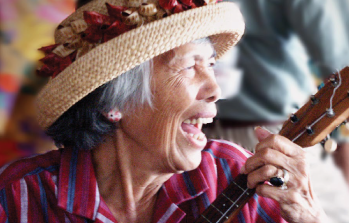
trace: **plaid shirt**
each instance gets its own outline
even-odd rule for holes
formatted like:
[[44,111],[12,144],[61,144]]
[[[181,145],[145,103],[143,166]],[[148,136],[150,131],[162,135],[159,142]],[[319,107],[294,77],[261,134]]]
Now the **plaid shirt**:
[[[33,157],[19,160],[0,168],[0,223],[11,222],[27,222],[31,223],[50,222],[117,222],[100,195],[92,163],[90,151],[76,151],[68,149],[61,149]],[[159,191],[152,222],[193,222],[194,220],[238,174],[240,168],[250,154],[238,146],[227,141],[211,140],[202,153],[202,162],[198,168],[192,171],[176,174],[167,181]],[[279,207],[275,201],[255,195],[240,212],[234,222],[285,222],[280,216]]]

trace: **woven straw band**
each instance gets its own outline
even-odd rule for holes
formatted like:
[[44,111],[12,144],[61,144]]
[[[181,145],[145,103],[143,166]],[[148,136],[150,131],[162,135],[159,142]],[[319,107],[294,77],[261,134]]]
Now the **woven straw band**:
[[[117,77],[121,74],[144,62],[161,54],[184,44],[200,38],[209,37],[217,53],[217,58],[220,57],[239,41],[244,31],[244,22],[240,12],[233,3],[224,2],[216,4],[204,6],[186,11],[166,17],[131,30],[96,47],[64,69],[58,76],[50,80],[37,97],[37,106],[38,122],[43,128],[47,128],[52,124],[65,112],[77,102],[100,86]],[[65,25],[71,22],[82,18],[83,11],[96,11],[102,13],[106,11],[105,1],[94,1],[82,7],[61,23],[61,25]],[[107,0],[109,4],[120,5],[118,0]],[[56,35],[56,43],[61,37]]]

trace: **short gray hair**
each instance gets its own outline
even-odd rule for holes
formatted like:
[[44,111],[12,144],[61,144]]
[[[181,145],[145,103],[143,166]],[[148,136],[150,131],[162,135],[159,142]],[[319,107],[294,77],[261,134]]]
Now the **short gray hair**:
[[129,112],[133,112],[136,108],[145,104],[146,103],[152,107],[152,95],[150,87],[150,77],[152,70],[152,63],[153,65],[152,59],[147,61],[120,75],[120,76],[105,84],[101,97],[99,100],[99,104],[101,108],[100,112],[109,112],[113,108],[118,108],[121,112],[125,111]]

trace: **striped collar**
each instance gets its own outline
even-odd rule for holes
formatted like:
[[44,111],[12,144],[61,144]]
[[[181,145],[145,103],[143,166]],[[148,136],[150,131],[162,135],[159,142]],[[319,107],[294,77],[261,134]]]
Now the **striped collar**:
[[90,151],[79,150],[81,151],[66,148],[62,150],[61,161],[59,175],[59,180],[57,194],[58,192],[58,206],[70,213],[84,217],[92,220],[96,220],[97,213],[100,203],[100,195],[98,189],[97,182],[93,168],[91,155]]
[[[66,148],[62,150],[57,193],[58,197],[58,206],[70,213],[90,219],[95,220],[101,208],[108,209],[100,196],[92,162],[91,152],[82,150],[78,151]],[[195,170],[173,175],[169,180],[165,182],[159,192],[156,205],[156,209],[153,218],[153,222],[165,222],[170,218],[180,220],[185,216],[185,213],[179,209],[178,205],[185,201],[193,199],[209,189],[209,187],[202,172],[200,167]],[[109,210],[102,210],[105,212]]]
[[173,175],[169,180],[165,182],[164,187],[168,195],[172,202],[178,205],[183,202],[189,200],[193,199],[201,194],[205,191],[209,189],[209,187],[202,172],[200,167],[191,171]]
[[163,186],[160,190],[156,204],[156,209],[153,218],[152,222],[162,223],[169,222],[179,222],[186,216],[185,212],[180,209],[178,205],[186,201],[193,199],[201,194],[205,191],[209,189],[208,185],[199,167],[193,171],[185,172],[181,174],[176,174],[166,181]]

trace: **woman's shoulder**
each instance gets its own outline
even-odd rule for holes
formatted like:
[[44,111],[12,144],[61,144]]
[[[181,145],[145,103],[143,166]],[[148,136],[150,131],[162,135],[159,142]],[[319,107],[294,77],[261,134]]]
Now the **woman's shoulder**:
[[43,154],[34,155],[29,157],[22,158],[11,162],[7,164],[0,168],[0,190],[4,189],[5,187],[10,186],[15,183],[26,177],[37,175],[43,172],[49,172],[51,173],[58,172],[60,160],[61,152],[60,150],[54,150]]

